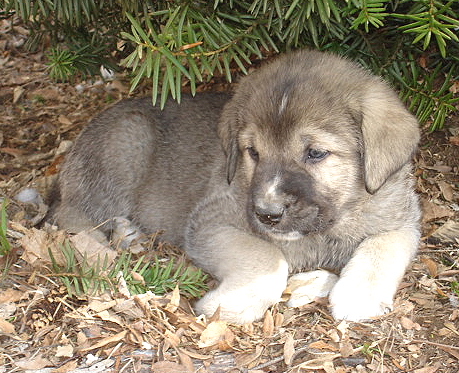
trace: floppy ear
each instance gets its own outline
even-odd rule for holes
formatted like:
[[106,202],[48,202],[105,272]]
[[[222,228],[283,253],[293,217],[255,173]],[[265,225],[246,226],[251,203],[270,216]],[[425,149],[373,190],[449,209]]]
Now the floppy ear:
[[420,137],[418,123],[414,116],[410,114],[393,91],[384,84],[379,84],[375,82],[374,86],[370,88],[363,99],[362,116],[362,129],[364,148],[364,169],[366,189],[369,193],[373,194],[383,185],[387,178],[397,171],[410,160],[417,146]]
[[239,158],[239,149],[237,137],[240,125],[238,116],[239,113],[237,101],[237,97],[233,97],[225,106],[222,112],[219,124],[218,131],[222,146],[226,156],[226,176],[229,185],[231,183],[235,175]]

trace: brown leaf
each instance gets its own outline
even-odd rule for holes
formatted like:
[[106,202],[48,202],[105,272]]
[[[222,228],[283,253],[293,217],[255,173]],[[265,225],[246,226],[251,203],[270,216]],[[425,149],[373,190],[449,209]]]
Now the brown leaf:
[[426,266],[430,275],[435,278],[436,277],[438,276],[438,266],[436,262],[429,257],[423,256],[421,258],[422,261]]
[[171,312],[175,312],[178,308],[180,304],[180,293],[178,285],[177,285],[171,294],[171,298],[169,304],[167,304],[166,309]]
[[255,348],[255,352],[249,354],[245,353],[240,355],[237,355],[235,359],[238,367],[246,367],[253,362],[259,358],[262,354],[264,350],[262,346],[257,344]]
[[286,339],[284,344],[283,353],[284,361],[286,365],[291,365],[295,352],[293,335],[289,332],[286,336]]
[[85,352],[103,347],[109,344],[118,342],[123,341],[129,331],[125,330],[117,334],[109,336],[100,340],[96,343],[89,347],[81,349],[80,352]]
[[151,372],[156,373],[190,373],[190,371],[183,365],[177,363],[166,361],[162,361],[154,363],[151,366]]
[[310,348],[313,348],[321,350],[327,350],[336,352],[338,349],[336,347],[326,343],[326,342],[319,340],[320,341],[313,342],[310,344],[309,345]]
[[0,304],[11,303],[9,302],[13,303],[19,300],[24,296],[25,296],[24,292],[22,291],[15,290],[10,288],[3,291],[0,291]]
[[400,318],[400,322],[403,328],[407,330],[413,330],[413,329],[418,331],[421,330],[421,326],[419,324],[404,316],[403,316]]
[[72,122],[64,115],[60,115],[58,118],[59,123],[69,126],[73,125],[72,124]]
[[73,355],[74,350],[73,346],[68,344],[69,345],[58,346],[56,349],[55,357],[72,357]]
[[66,373],[72,371],[74,371],[77,367],[79,363],[78,360],[72,360],[57,368],[53,369],[52,373]]
[[453,217],[454,215],[454,211],[446,207],[442,206],[440,206],[430,201],[423,199],[422,198],[423,220],[425,222],[427,222],[440,219],[440,218],[449,217]]
[[33,228],[27,231],[26,235],[21,238],[20,243],[25,248],[21,258],[33,266],[35,266],[42,262],[50,263],[49,251],[50,249],[57,263],[61,265],[65,264],[66,261],[61,249],[60,246],[65,240],[65,232],[61,231],[53,232],[48,232]]
[[416,369],[412,372],[417,373],[434,373],[440,368],[441,364],[442,363],[437,363],[431,366],[423,367],[425,368]]
[[36,370],[41,369],[47,366],[51,366],[53,365],[49,360],[45,358],[40,354],[35,356],[31,359],[30,357],[26,357],[20,360],[14,362],[14,365],[24,370]]
[[227,329],[227,323],[224,321],[214,321],[210,323],[202,333],[199,340],[198,345],[199,348],[203,348],[212,346],[218,344],[219,340],[224,339],[225,333]]
[[86,256],[88,262],[93,262],[95,263],[98,259],[104,261],[106,257],[108,263],[112,263],[117,255],[116,251],[111,249],[111,248],[102,244],[92,236],[88,233],[83,231],[69,238],[73,245],[82,258]]
[[267,310],[263,321],[263,336],[265,337],[269,337],[273,335],[274,331],[274,321],[273,316],[270,310]]
[[451,202],[453,201],[453,190],[452,185],[444,181],[440,181],[437,183],[443,196],[446,201]]
[[15,104],[20,100],[23,95],[25,91],[25,90],[22,86],[18,86],[14,88],[13,95],[13,103]]
[[0,331],[4,333],[11,334],[15,333],[15,328],[13,324],[12,324],[0,317]]

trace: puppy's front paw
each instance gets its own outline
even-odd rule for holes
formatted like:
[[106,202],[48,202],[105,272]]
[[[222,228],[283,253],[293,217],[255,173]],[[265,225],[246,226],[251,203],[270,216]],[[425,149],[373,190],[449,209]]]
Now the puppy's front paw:
[[246,292],[242,289],[227,293],[221,293],[218,289],[208,293],[200,300],[196,303],[195,308],[197,314],[204,314],[209,317],[213,315],[219,307],[220,319],[230,322],[240,324],[249,323],[261,319],[268,307],[280,300],[280,294],[276,297],[269,298],[269,299],[258,296],[254,296],[251,292]]
[[385,286],[376,286],[364,278],[356,276],[344,276],[346,277],[340,278],[332,290],[329,297],[332,313],[336,319],[343,319],[351,321],[359,321],[368,320],[374,317],[380,316],[392,310],[393,300],[393,291]]
[[231,322],[241,324],[253,322],[263,317],[266,310],[272,305],[280,301],[282,293],[286,286],[288,271],[287,264],[280,266],[279,270],[269,275],[259,276],[246,281],[241,280],[239,277],[226,279],[214,290],[209,292],[200,300],[196,304],[195,309],[197,314],[204,314],[209,317],[213,315],[219,307],[220,311],[220,319]]

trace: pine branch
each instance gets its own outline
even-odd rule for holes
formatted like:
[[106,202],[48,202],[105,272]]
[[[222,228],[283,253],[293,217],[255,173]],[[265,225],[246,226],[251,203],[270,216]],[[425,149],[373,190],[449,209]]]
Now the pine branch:
[[88,260],[86,256],[81,259],[77,259],[75,248],[67,240],[61,247],[62,253],[65,259],[65,265],[58,264],[51,250],[49,250],[53,272],[47,276],[59,278],[66,287],[69,295],[90,295],[103,293],[107,290],[116,291],[119,277],[123,278],[131,294],[140,294],[150,290],[157,295],[161,295],[173,290],[177,285],[182,294],[189,297],[195,297],[202,294],[207,288],[205,282],[208,276],[199,269],[185,266],[184,262],[177,263],[172,259],[165,262],[156,257],[153,263],[146,260],[145,255],[135,260],[131,253],[124,252],[113,263],[108,263],[107,257],[102,258],[98,257],[95,262]]

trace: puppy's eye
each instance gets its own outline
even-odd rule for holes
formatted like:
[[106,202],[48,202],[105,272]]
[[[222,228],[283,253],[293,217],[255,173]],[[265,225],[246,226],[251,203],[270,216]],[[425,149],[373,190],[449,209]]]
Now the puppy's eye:
[[310,148],[307,152],[306,160],[309,161],[316,162],[320,161],[324,159],[329,155],[329,151],[316,149]]
[[254,147],[247,147],[246,149],[249,155],[254,161],[258,161],[259,159],[259,154]]

